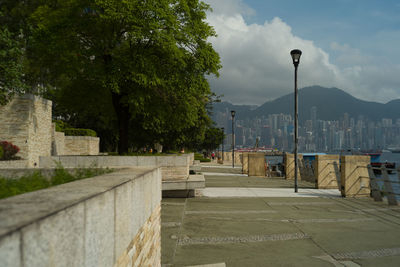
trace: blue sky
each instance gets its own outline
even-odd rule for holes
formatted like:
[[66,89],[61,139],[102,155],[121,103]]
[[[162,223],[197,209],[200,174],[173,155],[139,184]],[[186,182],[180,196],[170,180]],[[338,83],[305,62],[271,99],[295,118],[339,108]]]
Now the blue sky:
[[220,79],[210,79],[212,89],[218,94],[224,94],[224,99],[235,103],[252,104],[259,104],[291,92],[292,83],[290,81],[291,70],[289,64],[282,63],[292,47],[303,50],[302,62],[299,71],[299,84],[305,86],[317,84],[328,87],[338,87],[359,98],[372,101],[385,102],[400,97],[400,62],[397,55],[400,45],[400,2],[391,0],[304,0],[300,1],[278,0],[206,0],[214,10],[208,17],[209,22],[216,29],[218,37],[211,41],[221,56],[223,67]]
[[400,1],[382,0],[312,0],[292,1],[286,0],[274,1],[248,0],[243,2],[255,10],[252,16],[246,16],[246,20],[252,23],[263,24],[265,20],[270,20],[275,17],[279,17],[291,26],[294,32],[301,37],[307,39],[312,40],[319,46],[331,52],[334,57],[335,51],[330,48],[332,43],[346,44],[352,47],[360,50],[366,55],[372,54],[381,57],[387,57],[387,60],[395,60],[393,56],[400,45]]

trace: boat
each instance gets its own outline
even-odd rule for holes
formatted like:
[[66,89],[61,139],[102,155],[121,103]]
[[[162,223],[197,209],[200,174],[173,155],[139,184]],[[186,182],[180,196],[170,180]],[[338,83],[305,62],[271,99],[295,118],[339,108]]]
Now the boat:
[[386,163],[378,162],[371,162],[371,165],[373,168],[374,173],[379,174],[381,173],[381,169],[383,166],[388,170],[386,171],[390,174],[394,171],[396,167],[396,163],[392,162],[384,162]]
[[382,151],[362,151],[361,150],[360,155],[366,155],[370,156],[370,163],[373,168],[374,173],[377,174],[381,174],[381,168],[384,166],[389,174],[393,172],[396,167],[396,163],[394,162],[381,162],[381,157]]

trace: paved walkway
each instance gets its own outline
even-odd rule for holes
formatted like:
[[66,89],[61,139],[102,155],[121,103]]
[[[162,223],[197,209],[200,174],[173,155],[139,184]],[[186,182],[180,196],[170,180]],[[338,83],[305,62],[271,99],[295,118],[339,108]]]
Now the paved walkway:
[[[306,184],[302,184],[298,194],[294,195],[291,182],[280,179],[234,176],[209,175],[204,171],[207,187],[203,192],[203,197],[184,199],[162,199],[162,265],[167,266],[191,266],[211,264],[215,266],[390,266],[400,266],[400,207],[392,207],[384,203],[377,203],[369,199],[343,199],[335,192],[319,195]],[[309,195],[314,197],[299,197]]]
[[323,190],[313,189],[299,189],[297,194],[294,191],[294,189],[284,188],[253,188],[249,187],[245,188],[223,187],[209,187],[211,188],[200,189],[196,192],[196,196],[201,197],[337,197],[341,197],[340,191],[336,189]]

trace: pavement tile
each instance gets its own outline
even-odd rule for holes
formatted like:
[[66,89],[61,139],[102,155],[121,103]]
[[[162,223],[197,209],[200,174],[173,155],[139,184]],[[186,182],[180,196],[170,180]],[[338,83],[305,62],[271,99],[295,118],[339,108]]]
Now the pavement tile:
[[[386,202],[378,203],[368,198],[360,199],[319,197],[309,198],[284,197],[222,198],[207,198],[201,197],[188,199],[163,199],[162,214],[162,263],[171,266],[184,266],[219,263],[224,263],[228,266],[340,266],[399,266],[400,258],[400,207],[388,206]],[[288,187],[292,182],[279,179],[268,180],[264,178],[253,178],[229,176],[212,176],[208,180],[209,184],[229,185],[247,188],[255,185],[261,187],[276,186],[280,188]]]

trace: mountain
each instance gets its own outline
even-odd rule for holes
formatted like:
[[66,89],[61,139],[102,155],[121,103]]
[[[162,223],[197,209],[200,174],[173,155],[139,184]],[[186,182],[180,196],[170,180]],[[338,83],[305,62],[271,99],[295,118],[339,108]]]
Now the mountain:
[[[301,88],[298,93],[299,101],[299,118],[300,122],[311,119],[311,107],[317,107],[317,118],[323,120],[338,120],[344,113],[348,113],[350,117],[357,118],[360,116],[376,121],[385,118],[391,118],[394,120],[400,118],[400,99],[393,100],[385,104],[360,100],[354,97],[340,89],[336,88],[326,88],[318,86]],[[238,106],[227,103],[215,103],[213,112],[225,112],[224,106],[237,111],[237,119],[255,118],[256,117],[267,116],[270,114],[293,114],[294,104],[294,92],[271,101],[265,103],[257,108],[253,109],[249,106]]]

